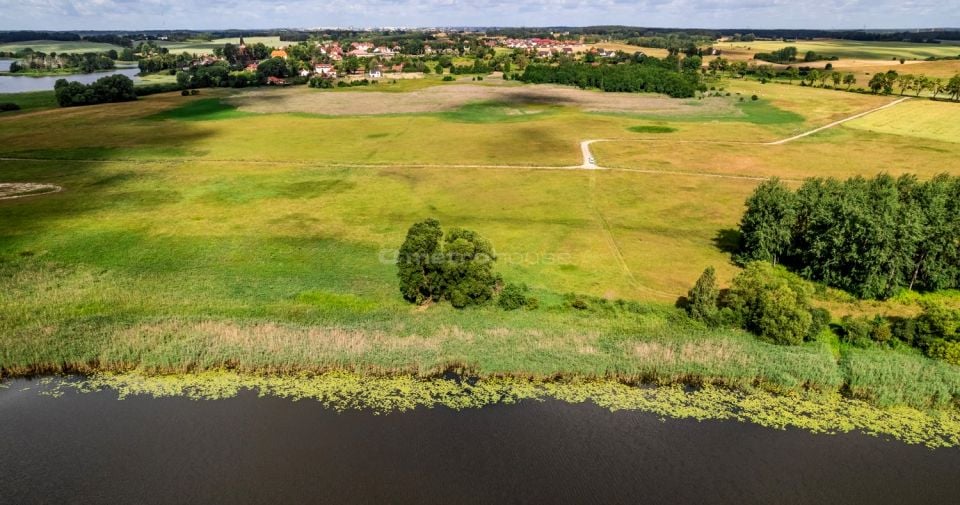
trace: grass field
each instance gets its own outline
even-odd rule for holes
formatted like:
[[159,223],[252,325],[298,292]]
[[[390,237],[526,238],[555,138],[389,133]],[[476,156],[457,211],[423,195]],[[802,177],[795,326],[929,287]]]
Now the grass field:
[[824,39],[824,40],[776,41],[734,42],[721,42],[714,45],[726,55],[751,58],[755,53],[768,52],[789,46],[796,47],[801,56],[810,50],[825,56],[835,56],[842,59],[888,60],[903,58],[909,60],[931,57],[960,57],[960,44],[953,42],[946,42],[939,44],[928,44],[897,42],[861,42],[857,41]]
[[[227,367],[248,371],[318,371],[337,366],[369,371],[434,373],[455,366],[482,375],[575,375],[717,383],[777,390],[815,389],[834,392],[847,383],[856,395],[886,405],[942,406],[960,392],[960,370],[907,352],[852,353],[824,341],[793,347],[768,345],[739,330],[710,330],[689,322],[671,306],[707,265],[714,265],[724,285],[738,272],[724,247],[759,176],[862,175],[913,170],[925,178],[940,170],[956,173],[957,143],[842,126],[779,147],[748,144],[780,138],[888,103],[890,98],[745,82],[722,83],[732,96],[701,101],[678,101],[628,113],[586,112],[575,102],[526,101],[465,103],[448,110],[398,114],[332,116],[297,112],[257,113],[232,107],[232,90],[202,90],[200,96],[154,95],[136,102],[0,116],[0,178],[4,181],[62,185],[63,192],[0,202],[0,368],[7,373],[64,369],[142,369],[148,371],[190,371]],[[476,230],[495,243],[499,256],[498,269],[508,281],[526,283],[541,302],[539,309],[509,312],[490,307],[457,311],[444,304],[417,309],[400,300],[391,258],[411,223],[427,217]],[[593,146],[599,165],[618,170],[569,170],[581,163],[580,140],[611,139]],[[563,294],[571,292],[639,303],[591,302],[585,311],[566,307]],[[369,91],[291,90],[346,100],[369,100]],[[894,380],[901,369],[928,377],[920,387]],[[275,91],[255,91],[244,99],[276,100]]]
[[852,128],[910,138],[927,139],[943,142],[960,143],[960,104],[917,100],[858,119],[849,123],[848,127]]
[[[176,42],[170,41],[157,41],[160,46],[168,48],[173,53],[179,53],[186,52],[192,54],[212,54],[214,49],[218,47],[222,47],[227,43],[231,43],[237,46],[240,37],[232,38],[216,39],[208,41],[204,40]],[[257,43],[262,43],[269,47],[280,47],[290,44],[281,41],[279,36],[272,37],[244,37],[244,42],[249,45]]]
[[118,51],[122,50],[122,47],[112,44],[83,41],[66,41],[36,40],[13,43],[0,44],[0,51],[5,52],[15,52],[26,48],[30,48],[37,52],[52,53],[50,52],[65,53],[106,52],[112,49]]

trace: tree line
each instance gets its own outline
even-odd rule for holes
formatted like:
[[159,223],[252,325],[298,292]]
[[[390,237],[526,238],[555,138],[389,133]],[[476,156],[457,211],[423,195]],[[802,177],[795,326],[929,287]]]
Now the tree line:
[[848,291],[862,298],[887,298],[903,290],[932,291],[960,287],[960,178],[943,174],[923,183],[910,174],[895,178],[884,174],[871,179],[859,177],[844,180],[815,178],[805,181],[798,190],[792,191],[776,179],[760,184],[746,202],[747,209],[740,223],[740,246],[735,258],[740,262],[761,261],[784,265],[806,278]]
[[68,70],[83,73],[90,73],[105,70],[110,70],[115,68],[114,58],[104,53],[84,53],[80,54],[64,53],[54,53],[47,54],[40,52],[31,52],[20,57],[21,59],[10,64],[10,73],[37,71]]
[[577,62],[565,62],[558,65],[531,64],[526,67],[519,80],[529,83],[551,83],[577,86],[581,88],[596,88],[604,91],[619,92],[641,92],[662,93],[677,98],[687,98],[695,96],[696,92],[704,89],[700,81],[698,71],[701,61],[699,57],[694,56],[682,59],[673,58],[677,63],[676,67],[669,59],[660,60],[650,57],[643,57],[640,62],[609,65],[593,65]]

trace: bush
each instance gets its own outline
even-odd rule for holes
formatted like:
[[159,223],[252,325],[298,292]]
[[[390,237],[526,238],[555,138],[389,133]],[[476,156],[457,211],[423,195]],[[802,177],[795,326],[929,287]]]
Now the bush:
[[448,81],[446,82],[453,81],[456,79],[453,76],[449,75],[445,75],[442,79],[442,81]]
[[960,342],[954,341],[948,341],[941,339],[936,339],[931,342],[927,349],[927,355],[932,358],[942,360],[955,365],[960,365]]
[[181,91],[181,96],[190,96],[190,91],[185,89]]
[[810,311],[812,319],[810,328],[807,336],[808,340],[812,340],[819,336],[824,330],[829,328],[832,317],[829,311],[823,308],[815,308]]
[[753,101],[757,101],[759,99],[758,95],[755,94],[751,96],[751,100]]
[[728,306],[738,314],[746,329],[766,340],[779,344],[798,345],[809,335],[813,319],[808,300],[812,290],[809,286],[793,276],[777,270],[767,262],[754,262],[747,265],[744,271],[734,279],[727,300]]
[[0,112],[11,111],[16,111],[22,109],[18,104],[10,102],[4,102],[0,104]]
[[854,317],[847,315],[841,320],[840,329],[840,339],[841,341],[860,348],[868,348],[871,344],[871,340],[870,336],[872,328],[871,323],[866,318],[860,317]]
[[528,301],[525,294],[528,290],[527,285],[508,283],[502,290],[498,299],[498,305],[505,310],[516,310],[525,307]]
[[139,97],[162,93],[177,91],[181,90],[179,85],[175,83],[159,83],[157,84],[152,84],[136,86],[134,90],[135,94]]

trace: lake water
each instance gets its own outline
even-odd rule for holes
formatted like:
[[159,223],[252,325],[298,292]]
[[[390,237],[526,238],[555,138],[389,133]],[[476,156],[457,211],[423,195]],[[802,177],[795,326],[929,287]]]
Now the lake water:
[[0,503],[167,504],[389,503],[682,504],[787,504],[818,503],[854,504],[955,503],[960,493],[960,449],[929,449],[859,434],[815,435],[798,430],[778,431],[738,422],[661,420],[654,415],[627,411],[610,412],[589,404],[529,401],[456,412],[442,407],[379,415],[363,411],[336,413],[314,401],[259,397],[249,392],[226,400],[132,397],[119,401],[112,391],[82,394],[70,391],[58,399],[37,394],[36,383],[19,380],[0,390]]
[[[56,81],[62,78],[87,84],[91,83],[103,77],[116,74],[126,75],[136,82],[140,79],[135,75],[140,72],[137,66],[119,67],[111,71],[82,74],[76,74],[36,77],[5,75],[0,76],[0,93],[13,93],[52,90]],[[0,60],[0,71],[8,71],[11,60]]]

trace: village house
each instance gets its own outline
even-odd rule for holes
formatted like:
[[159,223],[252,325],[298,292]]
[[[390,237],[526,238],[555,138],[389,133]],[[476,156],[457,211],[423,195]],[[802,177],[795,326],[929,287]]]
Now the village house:
[[337,73],[335,67],[329,64],[317,64],[314,68],[315,73],[323,77],[333,78],[337,78]]
[[270,55],[271,58],[278,58],[285,59],[289,56],[285,50],[283,48],[272,51]]
[[368,70],[367,76],[372,79],[381,78],[382,76],[382,67],[380,66],[376,66]]
[[285,80],[277,77],[271,76],[270,75],[267,79],[267,84],[269,85],[273,85],[284,86],[287,84]]

